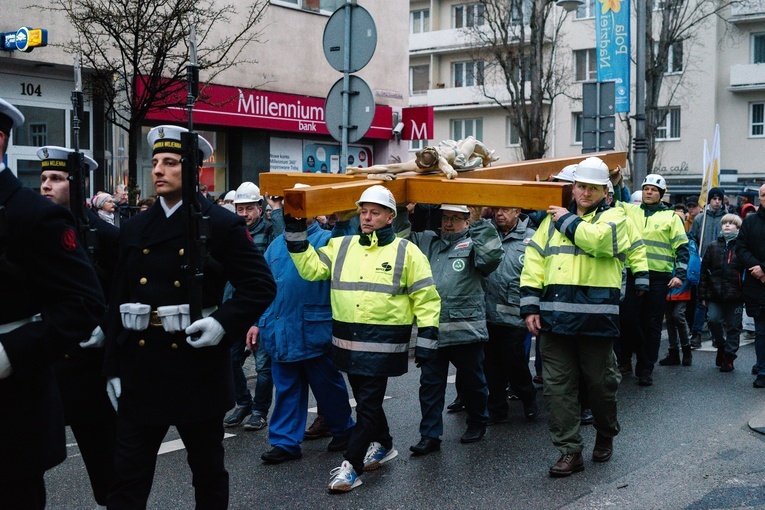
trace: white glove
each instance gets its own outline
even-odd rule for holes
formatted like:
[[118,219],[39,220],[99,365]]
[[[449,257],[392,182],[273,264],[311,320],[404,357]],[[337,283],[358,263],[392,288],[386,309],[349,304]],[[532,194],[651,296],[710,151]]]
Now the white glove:
[[106,390],[109,398],[113,407],[117,411],[118,409],[118,400],[121,395],[121,379],[118,377],[107,379],[107,385]]
[[225,331],[220,323],[215,319],[210,317],[197,320],[184,330],[187,335],[192,335],[196,333],[202,333],[196,340],[190,336],[187,337],[187,343],[196,348],[214,346],[220,343],[220,342],[225,335]]
[[105,336],[100,326],[97,326],[93,331],[89,339],[85,341],[79,343],[80,347],[85,348],[100,348],[104,346]]
[[4,347],[2,343],[0,343],[0,379],[4,379],[8,377],[12,374],[13,370],[8,357],[5,351]]

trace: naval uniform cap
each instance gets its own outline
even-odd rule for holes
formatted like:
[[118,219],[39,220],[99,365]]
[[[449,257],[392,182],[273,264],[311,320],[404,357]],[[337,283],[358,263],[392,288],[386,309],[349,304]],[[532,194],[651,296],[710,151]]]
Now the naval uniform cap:
[[18,127],[24,124],[25,119],[22,113],[18,109],[8,102],[0,98],[0,131],[9,136],[11,131],[14,127]]
[[[75,151],[72,149],[55,146],[45,146],[38,149],[37,154],[38,158],[42,161],[41,166],[41,171],[54,170],[68,172],[67,165],[67,159],[69,154]],[[97,162],[89,156],[84,155],[84,159],[89,171],[97,170],[98,166]]]
[[[147,136],[147,140],[152,147],[152,154],[167,152],[179,154],[184,153],[181,144],[181,134],[189,131],[188,129],[179,126],[169,125],[161,125],[150,130]],[[198,140],[199,149],[202,154],[202,161],[211,157],[213,153],[213,149],[210,143],[203,137],[199,135]]]

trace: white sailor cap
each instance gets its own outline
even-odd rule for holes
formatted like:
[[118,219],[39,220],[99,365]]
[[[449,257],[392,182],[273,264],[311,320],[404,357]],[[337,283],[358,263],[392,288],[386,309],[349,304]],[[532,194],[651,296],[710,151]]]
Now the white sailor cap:
[[446,211],[457,212],[467,214],[470,212],[468,207],[464,205],[450,204],[442,204],[440,207],[441,210]]
[[[75,150],[56,146],[44,146],[37,150],[37,157],[42,161],[41,168],[42,171],[53,170],[68,172],[67,165],[67,156]],[[90,171],[97,169],[99,164],[90,156],[84,155],[84,160],[87,166]]]
[[[183,153],[181,145],[181,134],[189,130],[180,126],[168,125],[161,125],[150,130],[147,136],[147,140],[152,147],[152,154],[167,152],[179,154]],[[202,161],[211,157],[213,153],[213,149],[210,143],[200,135],[198,138],[199,149],[202,154]]]
[[22,113],[18,109],[8,102],[0,98],[0,131],[8,135],[14,127],[18,127],[24,124],[25,119]]

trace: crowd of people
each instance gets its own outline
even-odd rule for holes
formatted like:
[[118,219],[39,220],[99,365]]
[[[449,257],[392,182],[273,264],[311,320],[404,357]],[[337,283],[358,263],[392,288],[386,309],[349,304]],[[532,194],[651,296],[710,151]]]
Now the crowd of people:
[[[66,209],[80,216],[82,204],[70,203],[66,148],[41,147],[41,196],[21,187],[9,169],[0,166],[0,269],[16,290],[0,310],[0,500],[10,508],[45,508],[44,471],[64,460],[64,424],[70,425],[80,448],[98,508],[123,509],[145,508],[152,487],[157,453],[170,425],[176,427],[187,450],[198,508],[227,508],[229,500],[228,474],[224,465],[223,430],[240,426],[249,431],[267,430],[270,449],[260,455],[266,465],[301,459],[303,440],[331,438],[326,449],[343,454],[325,489],[340,494],[360,487],[365,472],[375,470],[399,456],[383,405],[388,379],[408,372],[411,346],[419,371],[420,441],[408,448],[414,458],[440,451],[444,409],[466,412],[463,445],[482,441],[488,427],[509,422],[508,395],[521,401],[526,420],[538,418],[537,390],[542,389],[551,441],[561,455],[548,474],[563,478],[585,469],[583,426],[591,422],[597,432],[590,459],[608,463],[620,428],[617,405],[618,385],[634,374],[637,385],[652,386],[655,366],[690,365],[708,324],[721,373],[734,370],[745,310],[755,324],[754,388],[765,388],[765,193],[761,187],[758,202],[730,212],[723,189],[712,188],[701,205],[693,197],[682,204],[666,205],[667,181],[659,174],[648,174],[635,196],[624,187],[620,172],[593,156],[562,170],[553,179],[572,183],[572,203],[540,211],[482,207],[478,204],[399,204],[386,187],[372,184],[360,195],[355,208],[326,217],[294,218],[284,213],[280,197],[264,196],[255,183],[245,182],[215,201],[201,185],[196,200],[208,224],[203,247],[204,273],[190,275],[189,206],[182,192],[182,128],[162,125],[148,132],[156,200],[130,219],[124,186],[88,199],[84,213],[98,240],[83,251],[80,229]],[[25,120],[17,109],[0,99],[0,153],[5,153],[12,128]],[[203,291],[199,318],[188,307],[194,275]],[[445,405],[449,365],[456,367],[456,401]],[[243,364],[252,354],[257,375],[251,392]],[[309,391],[316,397],[318,417],[308,425]],[[659,356],[664,320],[670,341],[665,358]],[[200,161],[208,158],[213,148],[199,137]],[[45,442],[26,444],[30,425]],[[530,369],[530,345],[536,345],[535,376]]]

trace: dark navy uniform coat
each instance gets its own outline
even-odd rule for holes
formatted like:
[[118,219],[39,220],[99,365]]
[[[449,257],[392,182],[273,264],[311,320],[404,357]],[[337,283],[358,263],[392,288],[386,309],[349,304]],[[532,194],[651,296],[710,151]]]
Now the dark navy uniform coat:
[[[106,392],[106,380],[103,376],[104,348],[83,348],[78,345],[74,345],[65,353],[64,358],[54,363],[54,369],[64,407],[66,425],[91,422],[114,412]],[[96,272],[107,302],[114,272],[117,264],[120,230],[100,218],[89,208],[87,212],[90,225],[96,231],[97,247],[95,257]],[[101,327],[105,329],[105,317]],[[88,340],[89,336],[82,339]]]
[[0,324],[10,323],[41,313],[43,321],[26,324],[8,333],[0,334],[0,340],[10,360],[13,372],[8,378],[0,380],[0,476],[7,480],[37,474],[63,461],[66,456],[64,422],[51,364],[88,336],[102,318],[105,310],[102,293],[94,271],[78,242],[71,213],[22,185],[9,169],[0,171],[0,204],[3,208],[7,232],[0,235]]
[[[105,370],[106,377],[121,377],[122,394],[119,403],[119,414],[138,424],[165,423],[169,424],[188,423],[221,416],[234,405],[230,344],[233,339],[242,338],[274,299],[276,288],[269,268],[252,243],[243,219],[200,197],[203,213],[210,216],[209,258],[205,264],[203,307],[220,306],[212,315],[224,328],[226,335],[218,346],[195,348],[186,343],[186,333],[167,334],[162,327],[150,326],[144,331],[124,330],[119,315],[119,305],[123,303],[141,303],[150,305],[153,311],[159,306],[189,303],[187,274],[183,267],[186,262],[186,204],[167,218],[159,200],[148,210],[127,221],[121,229],[120,256],[112,290]],[[230,281],[236,289],[232,299],[220,304],[225,281]]]

